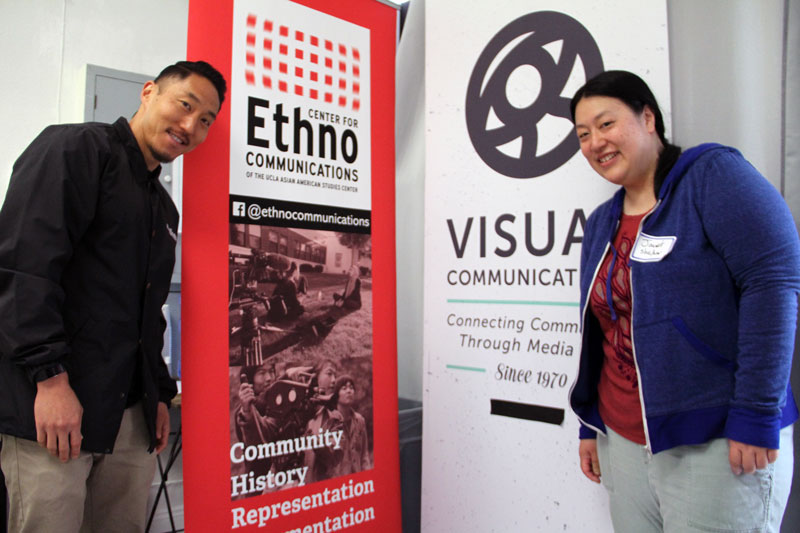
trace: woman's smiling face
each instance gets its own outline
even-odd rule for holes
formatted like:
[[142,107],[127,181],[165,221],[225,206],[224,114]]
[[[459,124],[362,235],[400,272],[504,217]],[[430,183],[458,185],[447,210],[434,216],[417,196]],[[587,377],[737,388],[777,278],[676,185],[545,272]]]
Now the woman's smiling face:
[[660,141],[655,130],[655,119],[651,110],[646,106],[641,113],[637,113],[619,99],[605,96],[589,96],[580,100],[575,109],[575,123],[582,153],[594,170],[609,182],[626,187],[636,187],[647,184],[654,174],[660,148]]

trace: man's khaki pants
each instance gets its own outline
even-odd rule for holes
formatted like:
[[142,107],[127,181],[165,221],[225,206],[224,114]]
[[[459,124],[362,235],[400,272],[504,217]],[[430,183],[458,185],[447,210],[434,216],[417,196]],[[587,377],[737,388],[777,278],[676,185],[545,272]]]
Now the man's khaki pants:
[[79,458],[63,463],[34,441],[3,435],[0,465],[5,476],[9,499],[9,532],[20,533],[144,532],[148,494],[155,473],[156,455],[147,452],[149,442],[141,405],[138,404],[125,410],[113,453],[108,455],[81,452]]

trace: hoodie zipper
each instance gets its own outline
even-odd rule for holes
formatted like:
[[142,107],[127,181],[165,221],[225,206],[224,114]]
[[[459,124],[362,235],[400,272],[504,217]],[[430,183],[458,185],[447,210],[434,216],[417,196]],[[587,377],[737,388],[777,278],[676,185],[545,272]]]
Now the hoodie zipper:
[[[633,268],[629,269],[629,282],[631,298],[630,330],[631,332],[631,349],[637,376],[639,397],[642,414],[643,428],[646,442],[645,447],[648,454],[652,454],[652,449],[650,439],[643,393],[643,383],[636,353],[636,349],[634,339],[634,310],[635,302],[633,284]],[[635,250],[642,231],[643,226],[646,220],[659,206],[663,200],[659,199],[650,211],[646,213],[640,222],[637,232],[637,236],[631,251]]]
[[[610,248],[613,249],[612,241],[614,236],[618,230],[620,222],[618,220],[613,232],[612,233],[612,240],[608,242],[602,254],[600,255],[601,259],[598,263],[593,274],[589,288],[593,287],[599,272],[602,267],[603,259],[607,255]],[[588,295],[582,311],[582,335],[586,322],[586,317],[589,306],[589,295]],[[583,420],[580,416],[576,414],[580,422],[585,426],[590,428],[596,432],[601,434],[606,435],[606,432]],[[578,379],[576,378],[571,385],[568,398],[570,398],[576,385],[577,385]],[[580,368],[578,370],[580,373]]]

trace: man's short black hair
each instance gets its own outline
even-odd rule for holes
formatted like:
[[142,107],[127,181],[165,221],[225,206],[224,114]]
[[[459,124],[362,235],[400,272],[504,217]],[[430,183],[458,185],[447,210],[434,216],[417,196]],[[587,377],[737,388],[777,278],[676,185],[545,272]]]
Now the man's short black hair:
[[210,81],[218,92],[220,107],[224,101],[227,88],[225,79],[222,74],[211,65],[204,61],[180,61],[163,69],[159,74],[154,81],[157,83],[163,79],[172,78],[176,78],[182,80],[192,74],[196,74],[205,78]]

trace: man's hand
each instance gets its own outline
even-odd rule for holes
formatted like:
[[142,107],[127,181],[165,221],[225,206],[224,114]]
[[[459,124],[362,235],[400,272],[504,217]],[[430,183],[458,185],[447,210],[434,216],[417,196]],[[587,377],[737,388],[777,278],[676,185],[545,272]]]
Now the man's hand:
[[155,451],[158,455],[167,446],[168,438],[170,431],[170,417],[168,408],[166,403],[160,401],[157,406],[156,431],[157,445],[156,443]]
[[249,414],[250,410],[250,406],[255,400],[255,395],[253,385],[245,382],[242,382],[239,387],[238,394],[240,401],[242,405],[242,409],[245,414]]
[[729,447],[729,460],[732,472],[737,476],[743,473],[750,474],[754,473],[756,469],[761,469],[766,468],[768,464],[774,463],[777,459],[779,454],[779,450],[755,446],[728,439]]
[[582,472],[587,478],[596,483],[600,483],[600,467],[597,452],[597,443],[596,439],[581,439],[579,447],[580,464]]
[[37,383],[37,392],[34,404],[34,414],[38,443],[43,447],[47,448],[50,454],[64,462],[79,457],[82,438],[80,430],[83,410],[81,405],[69,383],[67,373],[62,373]]

